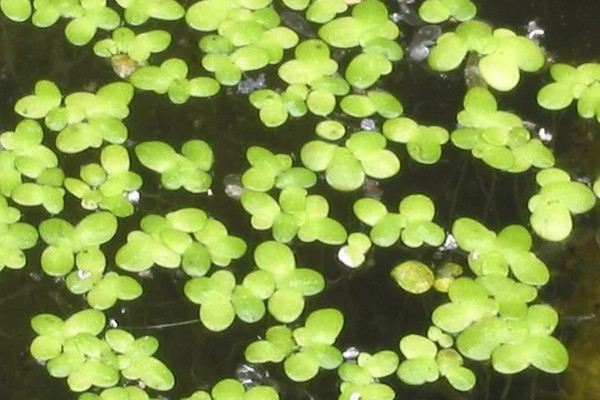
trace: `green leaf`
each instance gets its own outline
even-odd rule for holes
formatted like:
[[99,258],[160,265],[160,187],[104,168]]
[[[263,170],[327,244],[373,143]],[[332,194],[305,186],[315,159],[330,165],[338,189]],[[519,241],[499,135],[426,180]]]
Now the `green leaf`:
[[342,314],[339,310],[331,308],[327,308],[314,311],[306,319],[304,327],[296,328],[293,332],[293,336],[297,344],[301,346],[307,346],[320,344],[333,345],[343,327],[344,322],[344,318]]
[[173,148],[166,143],[155,141],[148,142],[144,142],[137,145],[134,150],[138,158],[143,165],[157,172],[162,173],[173,167],[177,159],[177,154]]
[[22,22],[26,20],[31,16],[32,12],[32,6],[30,0],[0,0],[0,9],[2,10],[3,14],[13,21]]
[[273,241],[266,241],[257,246],[254,252],[254,261],[259,268],[272,274],[276,277],[279,276],[284,276],[295,270],[295,261],[293,253],[289,247],[281,243]]
[[391,72],[391,62],[381,55],[377,54],[372,54],[362,53],[352,59],[345,71],[345,78],[353,87],[360,89],[365,89],[373,85],[379,78],[383,74]]
[[287,357],[284,363],[284,369],[287,376],[294,382],[304,382],[313,378],[318,374],[319,368],[318,360],[310,355],[302,352],[298,352]]
[[518,66],[514,59],[509,55],[503,54],[496,52],[491,54],[487,55],[480,59],[478,65],[481,76],[491,87],[500,91],[510,91],[518,84],[520,77]]
[[406,225],[406,218],[401,215],[392,213],[389,213],[382,217],[373,227],[370,232],[370,237],[374,244],[381,247],[389,247],[395,244],[399,239],[401,231]]
[[479,222],[469,218],[459,218],[454,223],[452,227],[452,234],[455,238],[460,248],[466,251],[471,252],[480,249],[491,247],[496,235]]
[[228,328],[233,323],[235,316],[235,308],[229,300],[221,299],[210,299],[202,304],[200,308],[200,319],[205,327],[210,330],[216,332],[222,331]]
[[409,293],[420,294],[429,290],[433,284],[435,279],[432,271],[428,266],[418,261],[406,261],[394,267],[391,272],[391,276],[397,283],[401,287]]
[[118,250],[115,256],[115,263],[122,269],[132,272],[139,272],[147,270],[152,267],[155,261],[154,258],[155,241],[147,234],[139,231],[131,231],[127,237],[127,243]]
[[476,382],[476,377],[470,369],[460,366],[453,369],[446,374],[445,375],[448,381],[456,390],[463,391],[469,391],[475,386]]
[[173,374],[165,364],[153,357],[146,357],[139,359],[129,367],[122,371],[123,375],[132,374],[137,377],[147,386],[155,390],[164,391],[170,390],[175,385],[175,379]]
[[93,359],[89,359],[67,377],[67,383],[72,391],[81,392],[88,390],[91,386],[110,387],[116,385],[119,379],[119,374],[117,369],[104,364],[97,360]]
[[56,357],[62,352],[62,343],[54,337],[46,336],[37,336],[32,342],[29,350],[32,356],[38,360],[42,361],[46,361]]
[[45,273],[51,276],[63,276],[69,273],[74,266],[75,261],[73,254],[69,249],[62,247],[49,246],[42,252],[41,259],[41,266]]
[[62,99],[62,95],[56,84],[47,80],[40,80],[35,84],[34,93],[33,95],[26,96],[18,100],[14,108],[18,114],[26,118],[38,119],[44,117],[53,109],[59,107]]
[[572,227],[572,220],[568,209],[563,204],[544,201],[542,200],[536,207],[530,218],[530,222],[535,232],[541,237],[550,241],[559,241],[563,240],[571,233]]
[[337,148],[335,145],[321,141],[311,141],[304,145],[301,150],[300,155],[302,163],[310,170],[319,172],[324,170],[327,168],[331,161]]
[[400,380],[405,383],[411,385],[421,385],[427,382],[435,382],[439,377],[439,372],[436,364],[434,360],[429,358],[416,358],[403,361],[398,368],[397,374]]
[[399,100],[391,94],[387,92],[380,90],[370,90],[367,94],[370,101],[375,108],[377,113],[379,114],[387,120],[388,119],[397,117],[403,113],[403,107]]
[[336,102],[335,96],[331,92],[324,90],[312,90],[309,94],[306,100],[306,104],[308,108],[313,114],[321,116],[326,116],[332,113],[335,108]]
[[399,364],[399,357],[395,352],[388,350],[382,350],[372,355],[362,352],[359,355],[357,362],[360,366],[364,368],[375,378],[381,378],[390,375],[395,372]]
[[257,192],[249,190],[244,190],[240,199],[243,208],[252,215],[251,223],[253,227],[258,230],[265,230],[272,227],[275,219],[281,211],[279,205],[272,197],[265,193]]
[[75,227],[75,234],[79,242],[83,246],[97,246],[107,242],[115,235],[118,224],[115,216],[108,212],[97,212],[87,216],[78,223]]
[[88,43],[94,36],[97,30],[97,27],[94,21],[90,17],[84,16],[70,21],[65,28],[65,36],[69,42],[77,46],[82,46]]
[[234,379],[229,378],[221,380],[215,385],[212,387],[211,394],[214,400],[225,400],[230,399],[235,400],[239,399],[240,400],[244,399],[245,389],[241,383]]
[[453,33],[444,33],[437,40],[436,46],[431,51],[427,60],[429,67],[436,71],[444,72],[456,69],[461,64],[465,57],[468,49],[463,40],[457,35]]
[[268,308],[269,312],[277,321],[285,323],[290,323],[296,320],[301,314],[305,305],[304,297],[297,291],[289,289],[282,289],[275,291],[268,301]]
[[321,27],[318,32],[318,36],[322,38],[326,42],[332,46],[339,48],[351,48],[359,45],[360,34],[362,33],[362,27],[360,23],[357,19],[350,17],[341,17],[328,22]]
[[351,94],[343,97],[340,102],[340,106],[345,113],[356,118],[365,118],[373,114],[377,111],[374,104],[368,96],[355,94]]
[[167,220],[169,221],[174,228],[183,232],[192,233],[199,231],[206,225],[208,218],[205,212],[196,208],[184,208],[171,212],[166,215]]
[[423,358],[434,359],[437,353],[437,346],[429,339],[419,335],[414,334],[410,334],[400,339],[399,346],[402,353],[406,358],[411,359]]
[[425,0],[420,6],[418,10],[419,16],[426,22],[432,24],[437,24],[441,22],[446,21],[450,16],[450,12],[441,0]]
[[341,191],[352,191],[357,189],[362,186],[365,178],[365,173],[361,164],[351,152],[344,148],[335,148],[335,149],[330,162],[326,170],[326,179],[328,184],[335,189]]
[[251,387],[247,390],[243,400],[279,400],[279,395],[277,391],[273,388],[269,386],[264,386],[260,385]]
[[75,313],[65,320],[64,330],[66,338],[73,337],[80,333],[88,333],[94,336],[98,335],[104,328],[106,323],[106,316],[101,311],[89,309],[87,309]]

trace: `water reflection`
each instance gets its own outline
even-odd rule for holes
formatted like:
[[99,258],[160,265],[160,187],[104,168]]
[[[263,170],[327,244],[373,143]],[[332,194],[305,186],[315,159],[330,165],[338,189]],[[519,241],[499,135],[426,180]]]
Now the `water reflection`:
[[419,26],[423,24],[422,20],[418,14],[417,10],[414,4],[416,2],[413,0],[397,0],[398,12],[392,13],[390,17],[395,22],[404,22],[412,26]]
[[261,73],[255,78],[247,78],[239,82],[236,88],[238,94],[249,94],[254,91],[260,89],[266,88],[266,77],[265,73]]
[[441,35],[442,31],[438,25],[425,25],[418,29],[418,30],[414,35],[409,46],[409,55],[412,60],[417,61],[422,61],[429,55],[431,46],[435,44],[436,39]]
[[284,24],[294,31],[302,36],[310,38],[316,38],[317,36],[315,32],[312,28],[308,22],[304,17],[297,13],[288,11],[280,12],[280,16]]
[[223,179],[224,191],[227,196],[235,200],[239,200],[242,194],[244,189],[241,180],[241,174],[227,174]]

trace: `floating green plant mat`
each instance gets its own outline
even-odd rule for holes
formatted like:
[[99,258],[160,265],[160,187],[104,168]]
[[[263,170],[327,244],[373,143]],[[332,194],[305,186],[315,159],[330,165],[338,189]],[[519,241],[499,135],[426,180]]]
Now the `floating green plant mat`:
[[[0,0],[3,18],[40,27],[62,24],[66,40],[110,61],[115,80],[90,90],[65,94],[59,83],[41,77],[13,106],[20,119],[12,131],[0,133],[0,269],[40,269],[83,300],[86,308],[55,316],[42,309],[30,318],[34,336],[28,351],[53,377],[66,379],[66,386],[82,400],[141,400],[168,396],[178,383],[155,337],[130,332],[108,316],[128,301],[144,302],[144,283],[157,269],[183,280],[179,301],[192,303],[199,335],[220,335],[243,324],[250,335],[236,338],[238,345],[219,350],[243,349],[238,358],[248,365],[279,371],[276,379],[243,379],[234,371],[218,380],[196,382],[197,390],[181,400],[275,400],[283,397],[282,384],[296,386],[323,374],[334,382],[340,400],[393,400],[400,385],[424,385],[444,378],[452,390],[465,392],[477,387],[477,372],[489,367],[502,374],[515,374],[532,367],[551,374],[565,371],[569,357],[564,345],[553,334],[560,318],[541,290],[551,279],[551,270],[537,253],[540,241],[561,242],[570,236],[578,215],[594,209],[600,190],[600,177],[593,184],[560,168],[550,147],[515,111],[504,110],[503,93],[518,91],[520,82],[547,66],[552,80],[538,91],[537,103],[547,110],[561,110],[576,100],[580,117],[600,119],[600,65],[591,62],[575,66],[548,61],[540,44],[526,34],[478,20],[476,4],[468,0],[425,0],[413,6],[412,22],[435,25],[443,34],[419,44],[429,51],[426,61],[410,60],[401,32],[415,28],[393,21],[385,3],[378,0],[203,0],[180,3],[173,0]],[[151,134],[144,141],[131,140],[130,108],[143,91],[175,108],[192,105],[198,113],[217,96],[238,90],[263,125],[264,135],[282,135],[294,119],[310,127],[296,148],[270,148],[262,139],[245,149],[246,169],[218,175],[229,162],[206,135],[181,141]],[[449,146],[495,174],[522,174],[536,191],[519,207],[530,212],[524,220],[491,230],[487,222],[465,214],[449,222],[447,206],[426,189],[383,196],[375,189],[405,175],[440,165]],[[369,280],[369,268],[389,268],[385,275],[409,296],[426,296],[432,315],[423,314],[426,330],[392,338],[393,349],[343,342],[345,330],[360,322],[347,317],[350,302],[317,302],[336,285],[327,264],[337,266],[341,281],[362,268],[361,279]],[[401,98],[381,85],[402,62],[428,69],[431,79],[457,69],[464,71],[463,100],[453,124],[441,127],[407,114]],[[236,208],[245,211],[246,237],[237,233],[231,211],[225,216],[208,200],[222,181]],[[154,213],[143,202],[158,185],[157,203],[174,193],[194,200],[194,205],[167,204]],[[192,31],[197,49],[185,59],[170,51],[182,30]],[[394,265],[371,265],[383,247],[394,254]],[[325,257],[319,266],[305,259],[306,248]],[[180,338],[194,347],[194,338]],[[131,230],[130,217],[140,224]]]

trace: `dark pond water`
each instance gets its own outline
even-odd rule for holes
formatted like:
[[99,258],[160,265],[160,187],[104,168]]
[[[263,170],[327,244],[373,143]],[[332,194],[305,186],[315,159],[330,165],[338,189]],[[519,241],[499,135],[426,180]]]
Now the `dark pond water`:
[[[147,174],[138,213],[124,220],[108,254],[113,254],[130,230],[137,229],[140,218],[149,213],[162,213],[184,206],[198,206],[225,223],[232,233],[246,239],[251,247],[269,237],[268,233],[251,231],[247,217],[236,202],[225,195],[221,181],[227,174],[243,172],[246,167],[245,150],[250,144],[266,146],[273,151],[295,154],[304,142],[311,139],[315,118],[289,121],[280,129],[264,129],[246,98],[231,89],[209,100],[192,100],[182,106],[174,106],[165,98],[147,93],[136,93],[127,122],[132,144],[146,140],[167,140],[175,147],[192,138],[202,138],[212,145],[216,154],[214,196],[199,196],[161,190],[155,177]],[[563,319],[556,334],[571,348],[571,368],[559,377],[531,371],[512,377],[499,376],[487,365],[469,363],[479,377],[477,387],[469,393],[457,393],[442,382],[421,387],[400,386],[395,378],[385,379],[397,389],[399,399],[430,400],[439,399],[490,400],[498,399],[591,400],[590,393],[600,393],[600,354],[595,345],[600,337],[597,319],[589,318],[600,295],[600,251],[595,239],[598,209],[578,219],[576,231],[568,241],[554,246],[536,242],[536,250],[552,269],[552,281],[540,296],[560,310]],[[338,341],[342,347],[357,345],[362,350],[397,349],[398,339],[409,332],[425,332],[431,311],[444,298],[434,294],[417,297],[403,294],[388,277],[393,265],[408,258],[439,262],[432,250],[376,249],[367,269],[349,273],[335,261],[336,248],[296,243],[293,247],[299,264],[319,268],[329,281],[324,293],[308,300],[308,310],[331,306],[343,308],[347,324]],[[170,366],[177,377],[177,387],[164,398],[177,399],[233,374],[242,361],[245,346],[275,322],[267,318],[252,327],[238,322],[224,333],[209,333],[198,322],[157,330],[152,326],[196,319],[198,310],[181,295],[185,277],[168,271],[155,271],[151,277],[140,278],[145,292],[141,299],[114,307],[107,314],[136,335],[152,334],[161,340],[158,356]],[[446,145],[442,161],[431,168],[410,161],[402,146],[392,146],[404,163],[399,177],[380,184],[385,204],[394,205],[407,194],[422,192],[432,197],[438,209],[437,222],[446,227],[459,216],[477,217],[495,231],[510,223],[527,223],[526,202],[535,188],[532,172],[516,176],[483,169],[470,155]],[[67,292],[63,283],[44,276],[37,265],[41,248],[27,252],[30,263],[24,270],[0,272],[0,398],[4,400],[45,399],[75,399],[63,380],[53,379],[29,357],[28,346],[33,337],[28,320],[41,311],[66,316],[85,307],[84,300]],[[116,80],[109,65],[92,54],[90,47],[76,48],[65,43],[61,25],[43,31],[0,18],[0,129],[10,131],[18,120],[12,111],[15,100],[30,92],[37,79],[47,78],[56,82],[65,94]],[[600,2],[589,0],[570,1],[558,0],[478,0],[479,18],[523,34],[529,21],[534,21],[547,32],[540,41],[555,60],[576,63],[600,60]],[[500,105],[551,131],[558,164],[576,177],[596,177],[600,172],[600,131],[595,121],[580,121],[572,110],[559,113],[540,112],[535,103],[535,92],[548,78],[546,73],[525,76],[516,92],[500,96]],[[408,115],[425,124],[439,124],[451,129],[464,92],[464,82],[458,73],[439,78],[420,65],[402,61],[380,86],[398,95]],[[266,366],[274,382],[278,383],[283,399],[328,400],[338,398],[335,373],[322,373],[308,384],[289,385],[277,366]],[[175,39],[168,56],[179,56],[197,66],[196,35],[181,24],[154,23],[170,30]],[[313,191],[329,197],[333,216],[346,223],[349,231],[359,229],[348,208],[361,193],[339,195],[320,183]],[[63,166],[73,176],[84,157],[70,157]],[[38,210],[24,210],[24,220],[36,223],[46,215]],[[67,203],[66,218],[81,218],[77,202]],[[235,268],[248,269],[253,264],[249,254],[237,263]],[[406,26],[401,42],[408,44],[415,29]],[[274,71],[267,71],[267,85],[277,85]],[[358,128],[358,121],[343,120],[352,129]],[[397,10],[397,4],[389,0],[390,11]],[[134,171],[145,171],[140,165],[133,164]],[[192,66],[190,76],[200,70]],[[460,254],[449,258],[461,261]]]

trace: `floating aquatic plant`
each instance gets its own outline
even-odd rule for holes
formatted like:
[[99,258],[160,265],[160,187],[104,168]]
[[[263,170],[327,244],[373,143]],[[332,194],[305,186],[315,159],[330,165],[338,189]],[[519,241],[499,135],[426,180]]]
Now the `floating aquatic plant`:
[[275,283],[275,290],[269,297],[267,305],[269,313],[278,321],[286,323],[292,322],[300,316],[305,306],[305,297],[320,293],[325,287],[324,277],[318,272],[309,268],[297,268],[295,258],[291,250],[287,245],[273,241],[266,241],[257,246],[254,252],[254,260],[258,269],[271,275]]
[[220,87],[219,83],[210,77],[196,77],[191,79],[187,79],[188,69],[187,64],[182,59],[172,58],[163,62],[160,67],[154,66],[146,66],[136,69],[132,74],[130,78],[133,85],[140,89],[147,90],[151,90],[159,94],[167,93],[172,103],[179,104],[185,103],[191,97],[209,97],[214,95],[219,92]]
[[247,400],[279,400],[279,395],[276,390],[269,386],[263,385],[258,385],[247,388],[237,380],[232,378],[226,378],[221,380],[211,388],[210,394],[205,391],[196,391],[189,397],[180,400],[226,400],[230,399]]
[[342,380],[340,387],[340,395],[337,400],[349,400],[359,396],[363,399],[370,400],[390,400],[396,397],[395,391],[389,386],[383,383],[379,382],[379,379],[393,374],[397,369],[399,362],[399,357],[395,352],[388,350],[384,350],[371,354],[364,352],[360,352],[355,363],[346,362],[338,368],[338,374]]
[[140,224],[143,230],[130,232],[127,237],[127,243],[118,250],[115,256],[116,265],[127,271],[140,272],[150,269],[154,264],[171,269],[181,266],[185,273],[193,277],[204,276],[212,264],[219,266],[228,266],[232,260],[241,257],[246,251],[246,243],[239,238],[229,235],[225,226],[217,220],[208,217],[203,210],[192,208],[184,208],[169,213],[164,217],[157,215],[149,215],[143,218]]
[[63,276],[69,273],[75,265],[82,274],[102,274],[106,265],[106,260],[99,246],[105,243],[115,235],[117,228],[117,220],[113,215],[107,212],[98,212],[87,216],[74,226],[61,218],[52,218],[44,221],[39,225],[40,236],[48,245],[41,254],[41,268],[50,276]]
[[127,78],[139,67],[144,65],[152,53],[157,53],[165,50],[171,42],[171,36],[168,32],[161,30],[154,30],[141,33],[137,36],[131,29],[124,27],[116,28],[112,33],[112,38],[101,40],[95,43],[93,49],[95,54],[101,57],[110,58],[113,68],[118,75],[123,78]]
[[529,198],[528,207],[531,212],[530,222],[535,232],[543,238],[550,241],[561,241],[569,235],[572,229],[572,223],[571,214],[579,214],[589,211],[594,205],[596,201],[594,194],[590,188],[581,182],[572,182],[569,176],[565,171],[555,168],[550,168],[538,172],[535,179],[541,188],[539,193]]
[[[67,41],[80,47],[92,41],[98,29],[112,31],[111,37],[96,42],[93,52],[108,59],[122,81],[104,85],[95,92],[64,93],[49,79],[36,82],[33,93],[16,101],[15,112],[25,119],[0,137],[0,268],[20,269],[27,263],[25,251],[35,246],[39,235],[47,245],[41,254],[41,268],[50,276],[63,277],[70,292],[83,296],[92,309],[78,312],[65,319],[45,313],[31,319],[36,336],[29,351],[54,377],[63,377],[82,400],[150,399],[144,388],[169,391],[174,385],[174,374],[154,356],[159,342],[151,336],[135,337],[123,329],[105,329],[106,316],[98,310],[110,309],[118,301],[139,298],[143,288],[129,273],[144,273],[156,265],[189,275],[183,294],[199,307],[200,322],[210,331],[221,332],[233,325],[236,318],[249,324],[261,320],[267,312],[279,323],[245,348],[248,363],[283,362],[284,373],[294,382],[308,382],[322,369],[337,371],[341,379],[339,399],[385,400],[396,397],[393,389],[381,380],[395,372],[402,382],[412,385],[432,382],[444,376],[456,390],[467,391],[475,386],[475,376],[462,360],[489,361],[496,371],[511,375],[532,366],[550,373],[563,372],[569,360],[564,346],[552,335],[559,317],[548,305],[533,304],[550,276],[547,266],[532,252],[533,241],[526,227],[512,224],[495,233],[473,218],[457,218],[449,234],[433,220],[437,209],[425,194],[407,195],[391,213],[377,195],[354,202],[353,213],[364,226],[345,226],[330,216],[344,211],[335,209],[329,189],[320,186],[316,172],[336,191],[349,192],[398,174],[401,162],[386,140],[405,143],[409,155],[420,164],[438,164],[447,140],[495,169],[516,173],[539,167],[536,179],[541,189],[528,201],[531,228],[544,240],[561,241],[572,232],[572,215],[583,213],[594,207],[600,184],[595,182],[592,189],[556,168],[552,151],[532,136],[519,116],[501,110],[491,91],[470,83],[452,135],[443,127],[423,125],[402,116],[403,105],[396,95],[377,86],[404,56],[398,28],[382,0],[200,0],[186,7],[173,0],[117,0],[118,11],[104,0],[0,0],[0,10],[10,19],[47,27],[65,17]],[[140,229],[127,232],[127,241],[117,246],[114,261],[122,274],[110,270],[109,243],[125,225],[116,219],[133,215],[136,195],[147,190],[137,172],[130,169],[127,117],[135,88],[168,95],[169,102],[179,104],[218,94],[221,85],[238,87],[224,91],[223,96],[246,93],[264,125],[273,128],[310,113],[318,140],[306,141],[299,153],[277,154],[265,147],[250,146],[245,155],[251,167],[239,174],[240,205],[249,213],[253,230],[272,229],[273,241],[262,242],[253,250],[255,268],[242,274],[235,262],[247,251],[247,244],[211,215],[214,210],[189,207],[161,214],[140,215]],[[332,307],[311,312],[302,327],[295,324],[308,307],[306,299],[325,290],[327,272],[298,266],[293,240],[339,245],[338,261],[352,269],[365,264],[373,245],[384,247],[402,245],[407,252],[426,244],[455,257],[463,250],[470,272],[453,262],[405,261],[392,268],[391,277],[407,292],[417,294],[433,288],[448,295],[449,301],[436,307],[426,336],[412,334],[400,339],[401,363],[397,353],[387,350],[346,356],[335,343],[344,324],[344,313]],[[536,72],[545,64],[545,56],[534,40],[474,19],[476,7],[468,0],[427,0],[420,3],[419,16],[433,25],[451,19],[461,21],[454,31],[441,34],[441,26],[428,26],[402,1],[400,21],[413,24],[416,31],[408,48],[415,62],[427,56],[430,68],[444,73],[458,67],[471,52],[467,67],[493,89],[507,92],[519,84],[521,71]],[[210,144],[196,137],[184,143],[179,154],[170,144],[157,138],[134,146],[139,163],[159,174],[162,189],[210,193],[214,155]],[[575,98],[580,116],[598,118],[600,99],[598,64],[588,63],[576,67],[557,63],[550,68],[553,81],[538,92],[538,105],[551,110],[565,109]],[[158,65],[149,64],[150,55],[166,50],[178,29],[139,31],[121,26],[120,12],[129,26],[143,26],[151,18],[172,22],[184,17],[188,27],[199,32],[200,67],[166,53]],[[280,394],[265,381],[248,383],[239,379],[222,378],[211,389],[195,391],[188,400],[277,400]],[[34,227],[21,221],[21,209],[12,206],[42,206],[53,216]],[[62,211],[74,195],[84,210],[95,211],[74,222]],[[81,165],[76,179],[70,161],[99,155],[99,161]],[[188,69],[201,68],[214,75],[188,78]],[[356,131],[352,119],[375,116]],[[250,71],[260,71],[260,80],[246,75]],[[298,154],[305,167],[292,166]],[[45,137],[45,129],[57,133],[56,138]],[[180,50],[188,43],[177,41]]]
[[361,42],[374,37],[382,37],[387,39],[394,40],[399,34],[399,28],[388,17],[388,12],[384,4],[375,0],[363,0],[352,8],[351,16],[345,16],[334,19],[326,23],[319,29],[318,34],[325,42],[332,46],[340,48],[350,48],[358,46]]
[[129,171],[130,165],[129,155],[126,149],[119,145],[109,145],[103,148],[100,157],[100,164],[94,163],[80,167],[80,179],[65,177],[64,185],[67,190],[81,200],[82,207],[89,210],[104,209],[119,217],[124,217],[133,214],[134,210],[132,202],[127,198],[128,194],[140,188],[142,184],[142,178],[136,173]]
[[19,269],[24,267],[26,263],[26,256],[22,250],[28,249],[32,247],[37,243],[38,237],[38,232],[33,226],[19,221],[21,217],[20,211],[14,207],[10,207],[4,197],[0,195],[0,230],[2,234],[0,237],[0,271],[6,267],[13,269]]
[[364,94],[350,94],[343,97],[340,102],[340,108],[348,115],[358,118],[365,118],[377,113],[386,118],[394,118],[400,116],[403,112],[403,107],[399,100],[387,92],[380,90],[372,90]]
[[468,52],[472,51],[481,55],[478,64],[479,72],[484,81],[493,88],[500,91],[509,91],[516,87],[520,79],[520,71],[535,72],[542,68],[545,62],[545,57],[538,45],[526,37],[518,36],[513,32],[504,28],[498,28],[494,30],[484,22],[472,20],[464,22],[457,26],[455,32],[446,32],[439,37],[428,58],[428,65],[434,70],[443,72],[453,70],[461,64]]
[[334,188],[341,191],[350,191],[358,189],[363,183],[366,176],[382,179],[395,175],[400,170],[400,162],[396,155],[385,148],[386,142],[384,136],[377,132],[367,131],[359,131],[352,134],[346,141],[344,147],[318,140],[309,142],[302,147],[300,154],[303,164],[309,169],[317,172],[324,171],[327,182]]
[[425,0],[419,7],[418,12],[420,17],[426,22],[433,24],[437,24],[453,18],[459,21],[466,21],[475,17],[477,9],[475,5],[469,0]]
[[342,313],[336,309],[321,309],[311,313],[306,319],[305,325],[292,330],[282,325],[269,328],[266,333],[266,339],[251,343],[245,350],[246,361],[257,363],[272,362],[284,362],[284,371],[289,378],[296,382],[303,382],[314,378],[318,373],[320,368],[331,370],[337,368],[343,361],[342,354],[334,345],[344,323],[344,319]]
[[177,153],[173,148],[164,142],[154,141],[140,143],[135,148],[135,152],[138,158],[143,165],[161,174],[161,182],[164,188],[168,190],[176,190],[182,187],[188,191],[194,193],[200,193],[205,192],[209,189],[212,182],[212,177],[208,173],[213,163],[213,152],[209,145],[205,142],[201,140],[190,140],[182,145],[181,150],[181,154]]
[[584,118],[591,118],[595,116],[600,121],[600,115],[598,112],[598,106],[600,103],[600,64],[592,63],[585,63],[576,67],[562,63],[555,63],[550,68],[550,74],[555,82],[550,83],[541,88],[537,95],[537,102],[542,107],[551,110],[559,110],[568,107],[574,99],[577,99],[577,110],[580,116]]
[[184,9],[176,0],[116,0],[117,4],[125,9],[124,16],[127,23],[131,25],[140,25],[146,22],[150,18],[170,21],[177,20],[183,17],[185,13]]
[[445,237],[444,231],[432,221],[435,211],[432,200],[423,195],[410,195],[401,201],[398,208],[399,213],[392,213],[378,200],[370,198],[363,198],[354,203],[353,210],[356,216],[364,223],[372,227],[369,235],[373,243],[381,247],[388,247],[393,245],[401,238],[403,243],[410,247],[419,247],[426,243],[433,246],[442,244]]
[[477,275],[500,275],[507,276],[509,271],[520,281],[528,285],[543,285],[549,281],[549,272],[547,267],[535,254],[531,252],[532,240],[530,233],[521,225],[510,225],[504,228],[497,235],[482,224],[470,218],[460,218],[452,225],[452,233],[459,247],[469,253],[468,262],[471,269]]
[[461,126],[451,133],[451,140],[457,147],[471,151],[474,156],[480,159],[491,167],[512,172],[522,172],[533,166],[540,168],[548,168],[553,166],[555,162],[553,153],[537,138],[531,138],[530,134],[519,117],[511,113],[499,110],[496,100],[489,90],[479,87],[475,87],[468,90],[463,100],[464,109],[457,114],[457,120]]

